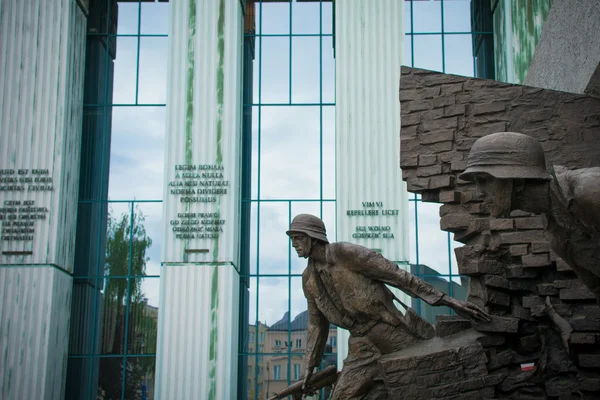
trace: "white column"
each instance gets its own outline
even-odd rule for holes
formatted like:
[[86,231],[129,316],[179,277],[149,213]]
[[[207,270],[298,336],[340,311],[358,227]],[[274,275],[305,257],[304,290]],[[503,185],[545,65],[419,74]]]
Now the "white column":
[[155,396],[161,399],[233,399],[236,392],[237,370],[239,287],[238,256],[240,205],[239,179],[242,106],[241,102],[243,25],[240,0],[183,0],[170,2],[169,71],[167,113],[167,141],[165,151],[164,217],[165,225],[159,318]]
[[[335,13],[336,85],[336,180],[337,240],[356,243],[379,251],[387,258],[406,267],[409,259],[408,232],[408,202],[404,183],[401,178],[400,161],[400,108],[398,92],[404,39],[403,16],[403,1],[391,0],[366,1],[352,0],[337,0]],[[348,332],[338,328],[338,367],[341,368],[343,359],[347,353]]]
[[0,6],[0,313],[0,399],[64,399],[72,282],[70,273],[73,269],[81,135],[86,28],[87,20],[75,0],[3,0]]

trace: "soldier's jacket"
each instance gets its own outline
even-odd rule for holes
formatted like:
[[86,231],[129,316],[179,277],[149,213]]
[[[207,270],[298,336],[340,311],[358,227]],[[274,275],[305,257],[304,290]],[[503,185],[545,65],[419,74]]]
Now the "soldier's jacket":
[[303,290],[308,302],[309,319],[306,361],[308,367],[312,368],[320,362],[329,330],[329,323],[345,328],[354,336],[361,336],[380,320],[403,329],[420,338],[432,337],[433,327],[411,310],[404,315],[393,303],[395,296],[383,283],[396,287],[413,297],[418,297],[432,305],[436,304],[444,294],[422,280],[401,269],[394,263],[386,259],[378,253],[362,246],[344,242],[327,244],[327,263],[319,264],[309,258],[308,265],[303,274]]

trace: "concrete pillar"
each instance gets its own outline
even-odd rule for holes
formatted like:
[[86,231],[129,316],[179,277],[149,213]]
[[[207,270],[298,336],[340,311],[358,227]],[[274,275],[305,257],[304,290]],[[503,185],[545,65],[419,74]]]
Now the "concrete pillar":
[[81,134],[86,24],[86,18],[76,0],[5,0],[0,6],[0,151],[0,399],[64,399],[72,284],[71,273],[73,269]]
[[[337,0],[335,12],[336,88],[336,184],[337,240],[352,242],[380,251],[386,258],[406,266],[409,259],[408,232],[408,204],[406,191],[401,176],[399,152],[400,144],[400,121],[398,88],[400,79],[400,68],[404,51],[403,3],[395,0],[383,0],[372,2],[349,0]],[[347,350],[348,332],[338,328],[338,365],[340,369]],[[402,300],[403,294],[397,293]]]
[[169,62],[167,121],[167,138],[165,152],[164,212],[165,228],[161,278],[155,395],[157,399],[231,399],[236,395],[239,298],[239,244],[241,105],[243,25],[240,0],[217,0],[211,1],[183,0],[170,3]]

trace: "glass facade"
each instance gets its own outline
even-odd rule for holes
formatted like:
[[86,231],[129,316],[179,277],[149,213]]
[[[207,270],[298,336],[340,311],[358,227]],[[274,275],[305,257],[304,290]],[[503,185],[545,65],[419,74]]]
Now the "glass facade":
[[[162,193],[165,132],[168,8],[167,2],[98,0],[91,3],[87,38],[82,159],[76,258],[66,398],[73,399],[153,399],[162,236]],[[242,191],[241,290],[238,398],[259,399],[271,396],[299,379],[306,343],[307,312],[300,277],[306,261],[297,258],[285,233],[294,215],[307,212],[323,217],[331,240],[335,240],[335,87],[334,4],[329,1],[246,1],[244,48]],[[471,76],[476,75],[471,18],[472,1],[464,0],[405,1],[405,65]],[[422,202],[420,196],[410,196],[410,234],[412,271],[453,296],[464,297],[464,283],[458,272],[450,234],[439,230],[438,205]],[[323,366],[337,363],[337,328],[331,327]],[[435,313],[416,300],[413,307],[431,319]],[[323,390],[317,398],[328,398]],[[492,32],[476,32],[481,36]]]
[[162,194],[165,124],[168,3],[163,2],[99,0],[91,2],[87,36],[82,155],[76,254],[66,399],[153,399],[159,297],[160,251],[162,239]]

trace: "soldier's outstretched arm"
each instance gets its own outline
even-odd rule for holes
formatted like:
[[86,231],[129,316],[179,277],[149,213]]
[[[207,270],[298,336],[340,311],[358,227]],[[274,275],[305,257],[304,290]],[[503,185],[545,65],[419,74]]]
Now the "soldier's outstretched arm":
[[447,306],[453,308],[459,315],[479,321],[489,321],[490,317],[483,309],[472,303],[458,300],[451,297],[438,290],[428,283],[406,271],[402,270],[394,263],[373,250],[358,245],[346,244],[334,250],[335,256],[340,260],[350,269],[363,275],[398,288],[413,297],[419,297],[429,304],[437,306]]

